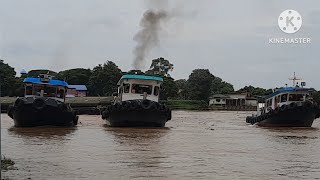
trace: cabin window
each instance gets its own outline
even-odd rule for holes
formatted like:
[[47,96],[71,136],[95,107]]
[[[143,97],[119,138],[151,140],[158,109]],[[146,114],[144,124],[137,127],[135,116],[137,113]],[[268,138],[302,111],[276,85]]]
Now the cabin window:
[[47,97],[55,97],[56,95],[55,96],[56,92],[56,88],[52,86],[46,86],[44,92],[44,96]]
[[25,94],[28,95],[32,95],[32,85],[26,85],[25,90]]
[[57,97],[60,98],[64,98],[65,94],[65,90],[62,88],[58,88]]
[[159,95],[159,87],[157,86],[155,86],[154,91],[154,95],[157,96]]
[[270,100],[267,100],[267,105],[268,107],[272,105],[272,99],[268,99]]
[[36,85],[35,87],[34,85],[33,95],[40,96],[41,94],[42,89],[44,92],[44,86],[40,85]]
[[132,84],[132,86],[131,93],[140,94],[144,94],[144,92],[148,92],[146,93],[148,94],[150,95],[152,92],[152,85],[136,84]]
[[281,102],[287,102],[287,94],[283,94],[282,96],[281,94]]
[[289,101],[303,101],[303,95],[301,94],[290,94],[289,97]]
[[123,89],[124,93],[129,93],[130,85],[131,84],[123,84]]

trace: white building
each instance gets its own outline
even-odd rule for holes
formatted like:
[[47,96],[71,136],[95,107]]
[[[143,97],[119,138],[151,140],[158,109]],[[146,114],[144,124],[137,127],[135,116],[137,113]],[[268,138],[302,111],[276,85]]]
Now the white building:
[[221,94],[217,94],[210,97],[209,106],[213,105],[216,106],[257,106],[257,99],[253,97],[248,97],[247,94],[233,94],[225,95]]
[[216,94],[211,97],[210,98],[209,102],[209,106],[214,105],[219,106],[219,105],[221,106],[226,105],[226,99],[227,99],[230,97],[222,94]]

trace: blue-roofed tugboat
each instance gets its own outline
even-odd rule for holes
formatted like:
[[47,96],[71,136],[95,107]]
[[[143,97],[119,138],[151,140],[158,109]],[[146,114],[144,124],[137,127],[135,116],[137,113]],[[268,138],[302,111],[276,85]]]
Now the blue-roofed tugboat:
[[171,110],[163,104],[159,103],[160,86],[164,80],[160,77],[151,76],[139,73],[132,71],[134,72],[130,74],[126,74],[122,76],[118,83],[118,93],[114,96],[116,96],[115,100],[113,104],[108,106],[102,114],[102,118],[106,120],[106,125],[114,127],[164,127],[166,122],[171,119]]
[[25,93],[24,97],[18,97],[12,106],[9,107],[8,114],[14,121],[15,127],[24,127],[47,126],[61,126],[68,127],[77,125],[78,120],[78,116],[72,110],[70,106],[65,103],[65,96],[68,85],[65,81],[63,81],[56,79],[52,76],[46,74],[42,74],[38,77],[28,77],[24,79],[25,87]]
[[313,123],[314,119],[319,118],[320,114],[320,109],[318,105],[313,101],[312,96],[312,92],[315,90],[311,88],[304,88],[306,82],[301,82],[301,85],[296,84],[295,81],[301,79],[297,79],[294,74],[293,83],[294,87],[283,87],[274,91],[273,93],[265,97],[265,102],[258,105],[257,111],[257,115],[249,116],[245,119],[247,123],[255,124],[260,126],[275,127],[311,127]]

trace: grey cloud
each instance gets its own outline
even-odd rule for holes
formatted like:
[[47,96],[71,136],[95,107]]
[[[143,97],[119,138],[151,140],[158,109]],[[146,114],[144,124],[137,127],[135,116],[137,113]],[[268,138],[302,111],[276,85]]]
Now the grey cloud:
[[[288,78],[294,71],[311,86],[320,89],[320,84],[318,80],[320,63],[319,58],[320,23],[319,18],[320,4],[318,0],[303,1],[297,0],[274,0],[270,1],[254,0],[243,1],[207,0],[198,1],[194,0],[184,1],[168,1],[169,4],[164,6],[174,7],[177,5],[181,8],[173,10],[180,16],[166,25],[164,33],[165,38],[161,39],[161,45],[156,47],[146,56],[147,61],[162,56],[170,60],[175,66],[172,76],[177,79],[182,78],[187,78],[194,68],[208,68],[216,75],[233,84],[238,88],[250,84],[267,88],[278,86],[288,83]],[[101,1],[97,0],[87,1],[70,0],[66,1],[32,0],[28,1],[8,0],[1,0],[0,5],[0,32],[2,37],[0,44],[0,56],[19,71],[23,68],[28,70],[38,68],[52,68],[56,70],[79,67],[91,68],[107,60],[112,60],[124,71],[131,69],[133,56],[132,51],[136,44],[132,39],[139,29],[139,22],[148,5],[145,0],[137,1],[120,0],[116,1]],[[289,8],[298,10],[303,16],[304,23],[300,31],[293,35],[287,35],[280,31],[277,25],[277,18],[281,11]],[[304,36],[312,38],[312,44],[306,45],[268,45],[268,37],[297,37]]]

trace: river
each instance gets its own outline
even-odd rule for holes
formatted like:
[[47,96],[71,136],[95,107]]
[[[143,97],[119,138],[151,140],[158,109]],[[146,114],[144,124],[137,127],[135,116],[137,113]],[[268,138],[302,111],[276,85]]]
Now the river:
[[312,128],[264,128],[245,124],[245,117],[253,112],[228,112],[208,111],[204,112],[192,111],[173,111],[173,119],[166,124],[166,128],[114,128],[106,127],[100,116],[81,115],[79,119],[80,123],[76,128],[14,128],[12,120],[5,114],[1,114],[1,154],[13,160],[18,170],[2,171],[2,178],[17,179],[110,179],[222,179],[320,179],[320,119],[315,120]]

